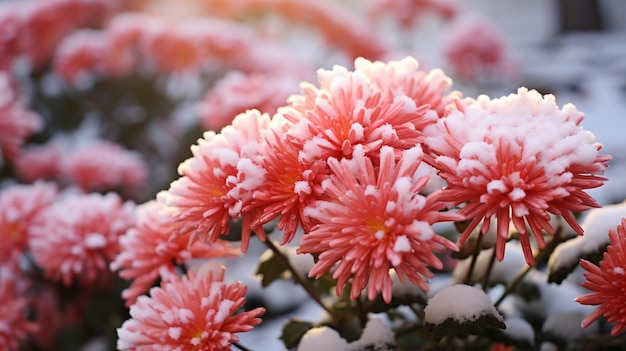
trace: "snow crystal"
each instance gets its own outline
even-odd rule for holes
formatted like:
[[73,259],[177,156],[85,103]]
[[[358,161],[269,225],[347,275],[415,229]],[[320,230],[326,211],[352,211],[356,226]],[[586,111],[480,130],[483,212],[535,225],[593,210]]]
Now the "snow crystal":
[[219,323],[223,322],[231,313],[231,309],[235,302],[230,300],[223,300],[220,304],[218,308],[218,310],[214,318],[214,322]]
[[613,270],[615,274],[619,274],[621,275],[625,274],[625,270],[623,268],[619,267],[615,267]]
[[179,339],[182,332],[182,328],[178,327],[170,327],[168,330],[168,334],[172,339],[177,340]]
[[410,242],[405,234],[397,238],[395,243],[394,244],[393,250],[397,252],[411,252],[411,247]]
[[502,192],[506,192],[507,188],[503,181],[499,180],[491,180],[487,185],[487,190],[490,194],[497,190],[497,191]]
[[446,287],[437,292],[433,297],[429,299],[428,304],[424,309],[425,315],[425,322],[436,325],[441,324],[446,320],[450,318],[460,323],[469,322],[476,320],[483,315],[490,315],[502,320],[502,318],[494,306],[493,303],[483,290],[467,285],[460,284]]
[[385,231],[381,230],[377,230],[374,234],[374,235],[378,240],[382,240],[383,239],[385,235]]
[[98,233],[91,233],[86,236],[85,241],[86,246],[91,249],[95,249],[102,248],[107,245],[107,240],[102,234]]
[[311,188],[308,182],[309,181],[296,181],[294,185],[294,193],[301,195],[304,194],[311,194]]
[[337,331],[328,327],[319,327],[308,330],[303,337],[298,347],[297,351],[316,351],[320,350],[329,351],[344,351],[348,349],[348,345],[347,341],[341,338]]

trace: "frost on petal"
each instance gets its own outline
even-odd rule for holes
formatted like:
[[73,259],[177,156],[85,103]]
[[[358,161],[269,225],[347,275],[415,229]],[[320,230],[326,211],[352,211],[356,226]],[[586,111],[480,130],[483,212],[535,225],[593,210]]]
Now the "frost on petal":
[[551,215],[562,216],[566,223],[578,234],[584,234],[573,213],[601,206],[585,190],[601,186],[606,179],[602,175],[611,157],[599,154],[601,146],[593,141],[593,136],[581,128],[582,113],[572,106],[558,107],[552,95],[541,96],[537,91],[519,88],[517,93],[495,99],[483,95],[475,99],[464,99],[463,108],[452,112],[424,130],[426,155],[425,160],[438,170],[438,175],[447,183],[441,198],[455,205],[465,204],[459,212],[473,219],[461,235],[458,244],[462,246],[477,226],[485,234],[494,224],[497,230],[496,256],[499,261],[503,259],[510,221],[518,232],[527,264],[534,265],[530,234],[541,249],[545,246],[544,234],[555,234],[555,228],[550,224]]
[[452,285],[439,290],[434,296],[429,299],[428,304],[424,309],[425,317],[425,327],[433,333],[433,337],[438,340],[447,335],[466,336],[472,334],[481,334],[487,327],[504,329],[506,327],[501,316],[494,306],[490,298],[480,289],[467,285]]

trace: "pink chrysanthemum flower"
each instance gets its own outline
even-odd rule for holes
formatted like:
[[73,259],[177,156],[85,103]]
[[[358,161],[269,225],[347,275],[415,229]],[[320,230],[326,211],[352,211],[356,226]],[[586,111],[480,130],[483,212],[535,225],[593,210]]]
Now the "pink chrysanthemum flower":
[[259,74],[244,74],[238,71],[232,71],[217,83],[204,97],[198,108],[202,124],[208,129],[219,130],[232,122],[233,117],[249,109],[255,109],[268,114],[274,114],[279,106],[284,105],[291,94],[297,91],[298,82],[290,76],[282,76]]
[[27,108],[19,91],[14,84],[9,74],[0,71],[0,165],[4,158],[11,162],[17,155],[26,138],[38,130],[41,126],[42,121],[39,115]]
[[[229,218],[241,219],[243,227],[241,251],[247,252],[250,235],[251,216],[246,212],[242,212],[242,208],[251,201],[253,191],[264,184],[265,171],[260,165],[265,153],[265,146],[262,142],[262,135],[269,126],[270,120],[268,115],[255,110],[250,110],[234,118],[232,125],[223,128],[219,134],[208,130],[197,144],[191,147],[193,156],[179,165],[178,172],[182,177],[172,182],[169,189],[158,194],[157,199],[165,205],[165,209],[173,219],[176,235],[191,234],[191,243],[198,238],[206,242],[215,242],[220,236],[229,232]],[[262,229],[255,232],[262,239],[266,238]]]
[[105,33],[101,31],[85,30],[77,30],[62,40],[55,54],[54,63],[54,69],[57,74],[70,83],[81,88],[89,87],[93,73],[101,71],[102,59],[107,48],[107,38]]
[[609,323],[616,323],[611,331],[611,335],[615,336],[623,332],[626,328],[626,314],[624,308],[626,304],[626,296],[624,292],[626,288],[626,219],[623,217],[617,228],[609,230],[610,243],[598,266],[584,259],[580,259],[580,266],[586,271],[583,276],[587,279],[581,285],[593,292],[574,299],[579,303],[585,305],[599,305],[599,307],[582,321],[581,327],[586,328],[601,316],[606,317]]
[[[319,88],[307,83],[301,85],[304,95],[290,97],[291,106],[280,111],[285,117],[294,123],[307,123],[306,128],[301,128],[303,133],[297,136],[303,144],[299,159],[304,162],[313,162],[317,160],[325,160],[330,157],[341,158],[350,157],[356,145],[361,145],[368,156],[376,157],[381,146],[388,145],[398,150],[407,149],[422,141],[422,129],[427,125],[434,123],[437,118],[437,114],[426,114],[430,107],[426,104],[417,106],[414,100],[406,95],[400,86],[403,74],[392,75],[398,78],[397,86],[381,77],[377,71],[384,71],[386,67],[370,67],[365,60],[357,60],[364,68],[364,72],[357,70],[352,72],[341,66],[335,66],[332,71],[318,70]],[[414,70],[406,66],[413,64],[408,60],[404,62],[389,62],[389,70]]]
[[380,168],[376,169],[370,159],[365,156],[363,149],[357,148],[351,160],[345,159],[340,161],[331,158],[328,163],[334,174],[323,185],[327,198],[306,209],[305,213],[319,222],[304,236],[298,253],[319,254],[319,259],[310,272],[310,277],[320,277],[333,268],[333,278],[337,279],[337,294],[341,292],[348,282],[352,278],[350,297],[356,299],[366,287],[369,300],[374,298],[381,291],[385,301],[390,302],[392,295],[392,280],[389,271],[393,267],[402,283],[408,280],[425,290],[429,289],[423,278],[433,276],[427,265],[440,269],[443,265],[433,252],[449,248],[456,251],[456,245],[433,231],[431,225],[438,222],[462,220],[463,216],[450,212],[440,212],[446,205],[440,201],[441,190],[424,197],[419,194],[429,180],[429,175],[422,175],[419,169],[423,155],[420,146],[403,151],[401,158],[396,163],[394,150],[389,147],[381,148]]
[[57,195],[58,189],[54,184],[48,183],[38,182],[30,185],[22,185],[14,184],[0,191],[0,243],[0,262],[9,261],[16,263],[20,254],[27,250],[29,238],[29,231],[39,213],[43,211],[53,203]]
[[460,16],[447,27],[443,42],[443,54],[453,72],[461,77],[472,80],[480,79],[507,78],[514,77],[517,71],[516,64],[509,54],[505,38],[499,31],[487,18],[474,14]]
[[308,230],[310,226],[309,219],[304,213],[304,209],[312,204],[321,192],[320,184],[327,175],[327,169],[326,162],[322,160],[314,160],[310,162],[300,162],[299,157],[300,146],[292,141],[290,133],[298,128],[290,123],[280,115],[276,115],[273,120],[274,125],[265,140],[267,148],[262,164],[265,174],[265,183],[254,192],[252,201],[243,209],[253,215],[251,226],[254,230],[281,216],[276,228],[284,231],[281,246],[291,241],[294,237],[298,226]]
[[26,182],[33,182],[40,179],[47,180],[53,180],[58,178],[61,172],[63,156],[61,148],[55,142],[51,142],[41,145],[30,145],[23,148],[14,161],[14,170],[20,179]]
[[127,306],[134,304],[138,296],[145,294],[154,284],[159,277],[162,281],[167,281],[177,275],[175,264],[181,265],[192,259],[199,258],[211,258],[231,256],[236,256],[240,251],[230,247],[228,242],[219,240],[211,244],[207,244],[199,241],[189,244],[187,236],[178,236],[170,240],[172,229],[166,218],[160,212],[162,208],[161,204],[155,201],[150,201],[137,207],[137,223],[123,235],[120,238],[121,251],[111,265],[111,270],[119,270],[119,276],[127,280],[133,280],[130,286],[122,292],[122,296],[126,301]]
[[9,272],[4,268],[0,266],[0,351],[18,350],[21,342],[27,340],[31,334],[37,331],[37,327],[35,323],[29,321],[27,317],[29,301],[23,294],[12,272]]
[[251,331],[253,327],[261,322],[260,316],[266,309],[260,308],[235,314],[244,304],[247,287],[240,283],[228,284],[224,282],[224,269],[214,272],[202,267],[197,274],[193,271],[179,279],[177,277],[150,290],[151,297],[141,296],[130,310],[131,319],[127,320],[118,331],[118,350],[191,350],[222,351],[230,350],[232,343],[240,341],[236,333]]
[[100,279],[107,276],[109,264],[114,260],[119,251],[119,236],[126,232],[135,222],[135,205],[131,202],[123,202],[116,193],[101,195],[96,193],[88,194],[68,194],[59,197],[55,203],[40,213],[30,229],[30,246],[36,262],[43,268],[45,275],[55,281],[61,281],[64,285],[68,286],[75,282],[89,288]]
[[456,205],[464,204],[460,213],[473,220],[459,238],[459,246],[465,242],[473,230],[482,222],[482,232],[486,233],[490,229],[492,215],[497,219],[497,233],[496,254],[498,260],[502,260],[511,220],[519,233],[526,261],[530,265],[535,264],[528,234],[527,225],[540,247],[544,247],[543,231],[554,233],[549,214],[561,215],[578,234],[584,234],[572,213],[600,205],[583,190],[601,186],[606,179],[600,176],[611,157],[598,154],[602,145],[594,142],[594,135],[580,126],[584,115],[569,103],[559,110],[553,95],[541,96],[538,92],[520,88],[516,94],[492,100],[483,95],[438,121],[437,125],[425,130],[427,147],[433,152],[426,159],[448,184],[441,199]]
[[101,140],[80,145],[78,150],[74,150],[64,159],[61,176],[73,183],[85,191],[120,191],[129,193],[136,192],[144,187],[148,174],[148,167],[139,153],[125,149],[120,145],[109,141]]
[[427,72],[420,70],[420,63],[414,58],[410,56],[398,61],[391,61],[386,63],[378,61],[372,62],[363,58],[356,58],[355,63],[355,70],[365,75],[370,83],[375,85],[385,93],[388,99],[393,99],[397,96],[405,95],[414,101],[416,106],[430,105],[430,110],[436,112],[436,116],[430,112],[420,117],[413,122],[419,132],[428,125],[433,123],[439,117],[445,115],[448,106],[462,95],[459,91],[446,92],[452,87],[452,79],[445,74],[441,69],[434,69]]

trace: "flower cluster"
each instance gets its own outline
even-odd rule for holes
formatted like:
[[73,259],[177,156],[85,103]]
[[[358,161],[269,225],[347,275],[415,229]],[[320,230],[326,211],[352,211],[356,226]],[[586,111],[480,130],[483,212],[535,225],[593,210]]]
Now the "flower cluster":
[[[626,327],[623,303],[626,205],[602,206],[588,191],[603,185],[610,157],[583,124],[583,113],[572,104],[558,105],[554,96],[523,87],[500,97],[465,97],[453,88],[453,77],[465,84],[505,81],[516,73],[503,36],[484,19],[470,16],[449,0],[370,0],[351,12],[343,2],[302,0],[207,0],[170,3],[166,1],[32,0],[0,6],[0,351],[79,349],[117,344],[119,350],[246,350],[240,335],[279,313],[250,283],[265,287],[282,278],[294,281],[325,312],[319,322],[288,320],[280,337],[288,349],[409,349],[414,348],[535,349],[540,341],[567,349],[578,343],[614,343]],[[428,13],[443,19],[442,64],[412,57],[415,47],[402,47]],[[241,260],[257,255],[256,280],[237,281]],[[580,261],[586,281],[566,278]],[[397,42],[386,37],[393,30],[402,31]]]

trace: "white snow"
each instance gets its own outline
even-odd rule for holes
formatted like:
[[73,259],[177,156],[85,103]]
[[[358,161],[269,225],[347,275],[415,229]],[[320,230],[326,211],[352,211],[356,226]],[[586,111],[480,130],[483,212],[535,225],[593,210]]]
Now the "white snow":
[[314,328],[308,331],[303,337],[296,351],[317,351],[321,350],[328,351],[345,351],[349,349],[347,341],[345,339],[341,338],[337,331],[331,328],[323,326],[323,327]]
[[452,319],[460,323],[473,321],[484,315],[490,315],[502,320],[502,316],[498,313],[491,300],[483,290],[467,285],[460,284],[446,287],[437,292],[434,296],[429,299],[428,304],[424,310],[426,323],[437,325],[442,323],[447,319]]
[[610,243],[608,233],[610,229],[615,229],[622,218],[626,217],[626,200],[621,203],[614,205],[607,205],[602,208],[594,209],[588,212],[581,225],[584,230],[584,234],[559,245],[551,256],[549,262],[548,266],[549,272],[563,267],[570,267],[576,265],[580,257],[584,255],[593,253],[600,250],[605,247]]
[[511,317],[505,319],[506,329],[502,332],[511,338],[515,340],[525,341],[530,343],[534,343],[535,334],[533,329],[531,325],[525,320],[519,317]]

